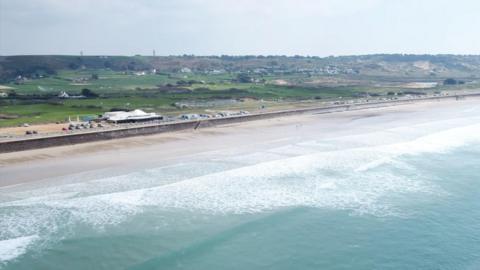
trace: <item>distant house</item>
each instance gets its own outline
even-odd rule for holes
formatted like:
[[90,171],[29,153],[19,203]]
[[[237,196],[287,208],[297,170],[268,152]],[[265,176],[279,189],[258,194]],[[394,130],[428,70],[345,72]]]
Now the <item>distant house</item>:
[[223,74],[227,72],[223,69],[212,69],[214,70],[207,71],[207,73],[216,75],[217,74]]
[[157,120],[163,120],[163,116],[159,115],[155,113],[147,113],[141,110],[137,109],[136,110],[130,111],[123,111],[107,112],[103,114],[101,118],[106,121],[115,123],[142,122]]
[[180,71],[180,72],[185,73],[190,73],[193,71],[191,69],[187,67],[183,67]]
[[64,91],[62,91],[58,94],[58,98],[62,98],[66,99],[70,97],[70,95]]
[[27,81],[29,80],[27,78],[20,75],[15,78],[15,82],[13,83],[18,84],[22,84]]
[[253,70],[253,73],[258,74],[268,74],[268,71],[264,68],[257,68]]
[[90,78],[84,77],[78,77],[80,78],[76,78],[72,79],[72,83],[77,84],[84,84],[88,83],[89,79]]
[[201,117],[197,114],[184,114],[180,116],[180,119],[185,120],[194,120],[199,118]]
[[0,98],[4,98],[8,97],[8,93],[4,92],[0,92]]
[[87,98],[83,95],[70,95],[64,91],[61,91],[57,96],[58,98],[65,99],[78,99]]

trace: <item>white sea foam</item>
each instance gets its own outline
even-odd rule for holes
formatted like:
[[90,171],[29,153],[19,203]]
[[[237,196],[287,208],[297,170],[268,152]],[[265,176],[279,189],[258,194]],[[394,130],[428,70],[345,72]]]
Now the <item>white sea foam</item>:
[[461,127],[458,127],[427,135],[411,141],[403,143],[394,144],[386,148],[386,151],[397,154],[410,154],[433,153],[443,152],[472,143],[480,141],[480,124],[474,124]]
[[[265,162],[213,173],[153,187],[93,195],[74,196],[71,192],[60,197],[62,187],[58,187],[56,196],[40,196],[0,204],[0,227],[6,229],[0,233],[1,238],[10,238],[33,234],[48,237],[75,224],[87,224],[95,228],[100,228],[121,223],[130,216],[142,212],[146,206],[164,210],[179,209],[213,214],[242,213],[252,213],[270,210],[280,207],[305,206],[338,209],[348,209],[360,214],[365,213],[376,215],[389,215],[392,210],[389,206],[378,202],[383,197],[390,192],[427,192],[431,188],[423,183],[392,175],[387,171],[371,172],[364,175],[357,175],[352,169],[363,162],[377,158],[376,154],[356,150],[356,151],[337,151],[313,154]],[[143,176],[153,178],[146,182],[154,181],[155,177],[161,182],[162,175],[143,174]],[[100,180],[88,183],[93,190]],[[72,192],[72,186],[68,186],[65,191]],[[37,195],[44,193],[40,189]]]
[[26,252],[28,246],[32,244],[39,237],[35,235],[26,236],[10,239],[0,240],[0,265],[6,262],[16,258],[22,255]]
[[[112,204],[128,204],[140,207],[145,206],[154,206],[169,209],[181,209],[219,213],[236,213],[257,212],[282,207],[303,206],[348,209],[364,213],[384,215],[389,213],[379,211],[379,207],[386,209],[385,206],[378,205],[377,200],[391,192],[430,192],[432,187],[420,181],[396,176],[388,172],[376,172],[365,175],[357,175],[350,170],[330,176],[322,174],[321,170],[341,167],[348,168],[353,164],[342,163],[343,155],[338,155],[335,161],[331,160],[336,156],[331,153],[322,157],[311,155],[274,161],[194,178],[164,186],[146,189],[102,195],[102,200],[108,201]],[[322,163],[322,158],[328,158],[329,162]]]
[[426,135],[410,141],[374,147],[370,151],[380,153],[381,157],[358,167],[355,171],[363,171],[374,168],[384,164],[395,162],[394,158],[403,155],[417,155],[427,153],[443,153],[456,148],[473,143],[480,142],[480,124],[474,124],[461,127],[458,127]]
[[[356,210],[378,212],[374,202],[389,192],[400,192],[431,191],[431,186],[418,179],[412,180],[395,175],[388,171],[366,173],[366,171],[386,163],[393,163],[398,165],[397,156],[407,154],[411,155],[429,152],[442,152],[480,139],[480,125],[475,124],[435,133],[407,142],[383,146],[351,149],[311,154],[271,161],[206,175],[158,187],[101,195],[101,200],[106,203],[142,206],[147,205],[168,208],[197,209],[216,212],[253,212],[280,207],[296,206],[333,207]],[[324,175],[325,171],[338,172],[333,176]],[[360,176],[358,171],[365,171]]]
[[[381,145],[367,145],[351,147],[325,147],[325,142],[317,142],[322,149],[336,149],[328,151],[300,151],[316,143],[310,142],[248,155],[242,158],[223,159],[220,163],[190,162],[174,168],[159,168],[110,177],[102,177],[88,181],[8,194],[19,199],[0,203],[0,239],[9,239],[1,242],[0,258],[11,259],[24,253],[32,242],[39,238],[48,238],[77,224],[86,224],[94,228],[103,228],[123,222],[133,215],[140,213],[147,207],[165,211],[176,210],[195,211],[209,214],[254,213],[284,207],[301,206],[348,210],[357,214],[367,214],[381,216],[398,214],[395,203],[388,200],[391,194],[399,195],[412,193],[441,194],[428,178],[418,174],[414,179],[394,173],[392,167],[406,171],[415,169],[397,159],[399,156],[435,152],[442,152],[473,142],[480,141],[480,125],[474,124],[428,134],[408,141]],[[337,140],[331,139],[328,143],[345,143],[344,137]],[[385,136],[388,132],[376,132],[376,136]],[[371,133],[369,139],[375,141],[375,137]],[[348,140],[355,141],[355,137]],[[284,149],[287,153],[282,155]]]

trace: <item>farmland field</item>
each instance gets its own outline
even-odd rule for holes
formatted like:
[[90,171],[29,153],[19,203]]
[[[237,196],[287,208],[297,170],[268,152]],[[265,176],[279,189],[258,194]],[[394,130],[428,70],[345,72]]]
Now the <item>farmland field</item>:
[[[195,57],[109,57],[35,56],[1,58],[0,65],[1,84],[0,92],[0,127],[15,126],[24,123],[34,124],[66,121],[70,117],[94,116],[110,110],[121,109],[125,110],[138,109],[168,115],[176,115],[187,112],[207,112],[230,109],[256,111],[308,104],[326,103],[345,99],[389,97],[394,95],[436,93],[461,89],[474,90],[479,88],[476,70],[466,74],[465,70],[439,69],[449,71],[441,76],[416,70],[414,61],[409,68],[405,63],[387,62],[381,65],[367,62],[362,56],[355,62],[355,58],[336,58],[240,57],[235,58]],[[443,85],[443,81],[450,75],[461,76],[461,85]],[[86,89],[94,95],[78,99]],[[70,98],[58,98],[60,92],[66,92]],[[391,72],[386,74],[383,68],[386,64]],[[454,58],[447,61],[466,61]],[[431,58],[436,61],[447,60]]]

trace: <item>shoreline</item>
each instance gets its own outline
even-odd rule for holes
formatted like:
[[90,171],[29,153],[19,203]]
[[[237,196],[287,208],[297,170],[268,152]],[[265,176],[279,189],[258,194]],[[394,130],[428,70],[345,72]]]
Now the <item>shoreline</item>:
[[152,168],[180,163],[212,153],[221,157],[223,153],[231,153],[237,151],[248,153],[268,147],[281,147],[288,144],[300,136],[314,140],[372,132],[383,126],[395,127],[413,121],[423,121],[427,124],[427,119],[417,119],[418,115],[424,113],[433,114],[436,118],[438,112],[447,111],[479,104],[478,98],[459,101],[451,100],[443,101],[440,107],[437,102],[412,103],[402,106],[393,106],[326,114],[302,114],[252,121],[240,122],[202,128],[195,130],[186,130],[112,140],[23,151],[0,154],[0,188],[9,186],[62,178],[66,176],[105,170],[113,171],[120,174],[135,170]]
[[367,110],[373,108],[380,108],[428,102],[436,102],[452,100],[460,100],[480,97],[479,93],[461,95],[429,97],[412,99],[406,99],[361,103],[346,104],[323,107],[316,107],[295,109],[229,117],[165,123],[141,125],[133,127],[123,127],[106,130],[99,130],[76,133],[57,135],[59,134],[32,138],[25,138],[2,141],[0,141],[0,153],[6,153],[69,145],[73,145],[106,140],[115,140],[128,137],[143,136],[187,130],[195,130],[198,128],[227,125],[233,123],[239,123],[249,121],[255,121],[294,115],[309,114],[329,114],[348,111],[356,111]]

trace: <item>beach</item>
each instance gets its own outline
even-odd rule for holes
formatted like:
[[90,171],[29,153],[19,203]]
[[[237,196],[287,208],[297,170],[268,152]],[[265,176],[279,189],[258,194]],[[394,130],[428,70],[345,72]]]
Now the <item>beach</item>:
[[[96,170],[110,167],[121,170],[132,167],[146,168],[163,163],[179,162],[183,159],[195,155],[199,155],[213,151],[226,151],[240,147],[248,151],[263,144],[281,144],[301,134],[308,133],[316,138],[326,138],[352,132],[365,132],[369,127],[355,124],[361,119],[382,116],[400,117],[399,122],[409,120],[408,116],[424,110],[433,110],[478,104],[480,97],[472,97],[467,100],[457,101],[451,100],[433,101],[387,107],[367,109],[356,111],[332,113],[327,115],[313,113],[222,125],[223,126],[201,128],[197,130],[189,130],[165,133],[154,135],[120,139],[115,140],[57,147],[42,149],[0,154],[0,173],[3,177],[0,186],[21,183],[91,170]],[[354,125],[354,129],[345,130],[345,125]]]
[[[434,110],[478,103],[480,98],[474,97],[468,100],[458,101],[435,101],[420,103],[329,114],[312,114],[298,115],[223,125],[223,126],[173,132],[155,135],[118,139],[110,141],[73,145],[3,154],[0,155],[0,167],[3,175],[8,177],[10,170],[14,174],[15,182],[1,181],[0,186],[4,186],[10,183],[16,184],[28,181],[88,170],[109,167],[139,166],[143,167],[153,163],[174,161],[192,155],[197,155],[203,152],[227,150],[233,148],[243,147],[249,149],[263,143],[282,142],[303,133],[307,130],[322,138],[344,132],[354,132],[354,130],[342,130],[344,125],[361,119],[384,115],[403,116],[426,110]],[[44,165],[46,169],[37,169],[35,175],[31,175],[31,169]],[[363,131],[369,127],[359,126],[357,132]]]
[[306,114],[274,118],[145,136],[0,154],[0,269],[58,269],[62,264],[71,269],[95,268],[100,269],[219,269],[291,269],[295,266],[304,269],[344,269],[354,266],[359,269],[399,267],[413,269],[425,268],[433,269],[446,265],[467,269],[479,263],[479,204],[478,167],[480,99],[471,98],[463,100],[433,101],[396,106],[325,114]]
[[480,270],[480,68],[479,1],[314,1],[274,0],[255,1],[173,0],[151,1],[62,1],[56,0],[0,1],[0,270],[385,270]]

